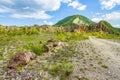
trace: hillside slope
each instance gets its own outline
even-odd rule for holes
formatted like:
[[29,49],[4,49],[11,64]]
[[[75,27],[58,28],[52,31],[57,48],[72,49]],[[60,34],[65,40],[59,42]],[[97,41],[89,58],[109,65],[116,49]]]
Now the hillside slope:
[[101,24],[105,27],[109,29],[114,32],[118,32],[118,30],[111,25],[111,24],[104,20],[100,21],[99,24]]
[[73,31],[71,32],[75,31],[79,31],[94,32],[103,32],[113,34],[118,34],[119,33],[118,29],[114,28],[111,24],[104,20],[102,20],[98,23],[93,22],[93,21],[86,17],[81,15],[72,15],[74,16],[69,16],[61,20],[54,25],[56,27],[64,27],[66,31]]
[[119,32],[120,32],[120,28],[116,28]]
[[78,26],[83,25],[87,25],[94,24],[96,23],[92,21],[86,17],[81,15],[72,15],[74,16],[69,16],[59,21],[59,22],[54,25],[55,26],[59,26],[57,27],[62,26],[75,26],[80,25]]

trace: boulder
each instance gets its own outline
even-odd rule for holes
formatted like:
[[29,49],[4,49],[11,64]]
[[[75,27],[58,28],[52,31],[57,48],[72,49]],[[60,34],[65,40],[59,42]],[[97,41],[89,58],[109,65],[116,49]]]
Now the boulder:
[[45,45],[45,48],[46,52],[49,52],[53,49],[61,49],[65,47],[65,46],[69,46],[65,43],[67,42],[61,41],[49,40],[47,41],[47,45]]
[[9,61],[8,68],[10,69],[14,69],[21,65],[25,65],[29,63],[30,61],[34,59],[35,55],[33,52],[21,52],[17,54]]

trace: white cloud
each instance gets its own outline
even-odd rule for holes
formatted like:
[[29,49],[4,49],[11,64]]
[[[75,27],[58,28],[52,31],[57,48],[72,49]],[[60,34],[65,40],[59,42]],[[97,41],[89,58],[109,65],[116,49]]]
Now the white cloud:
[[13,4],[13,0],[0,0],[0,3],[4,3],[2,2],[6,3]]
[[92,17],[92,21],[98,22],[103,19],[99,18],[95,18],[97,17],[93,18]]
[[48,10],[52,11],[56,10],[60,8],[61,2],[60,0],[32,0],[36,2],[36,4],[40,5],[43,10],[47,10],[50,11]]
[[73,0],[29,0],[31,1],[27,0],[0,0],[0,13],[9,13],[10,16],[16,18],[26,18],[41,19],[47,19],[51,18],[51,15],[47,14],[47,11],[55,11],[59,9],[62,3],[64,3],[68,5],[73,7],[74,8],[78,10],[84,10],[86,7],[86,5],[82,5],[79,1]]
[[68,3],[73,1],[72,0],[60,0],[64,3]]
[[51,16],[47,14],[43,11],[39,12],[41,11],[33,13],[25,14],[18,14],[16,13],[12,15],[12,17],[17,18],[27,18],[40,19],[47,19],[51,18]]
[[120,24],[114,24],[116,25],[112,25],[115,27],[120,28]]
[[120,0],[100,0],[100,2],[103,10],[104,9],[109,10],[117,6],[118,5],[120,5]]
[[103,14],[99,12],[95,13],[97,15]]
[[31,1],[27,0],[29,1],[21,0],[0,0],[0,13],[10,13],[11,17],[18,18],[27,18],[42,19],[48,19],[52,17],[45,12],[49,11],[55,11],[59,9],[62,1],[60,0],[29,0]]
[[71,2],[67,5],[70,6],[71,6],[75,9],[80,10],[85,10],[87,6],[82,4],[77,0]]
[[55,24],[53,22],[45,21],[43,21],[43,24],[51,25]]
[[1,6],[0,9],[0,13],[4,13],[8,12],[13,11],[13,10],[7,7],[3,6]]
[[112,12],[112,13],[101,15],[103,16],[98,17],[94,17],[92,20],[96,22],[99,22],[101,20],[105,20],[109,21],[120,20],[120,12]]

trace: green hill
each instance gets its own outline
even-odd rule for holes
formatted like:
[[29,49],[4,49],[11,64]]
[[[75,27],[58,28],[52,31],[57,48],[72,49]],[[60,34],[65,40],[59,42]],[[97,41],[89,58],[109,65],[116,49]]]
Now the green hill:
[[112,30],[114,32],[118,32],[118,30],[111,25],[111,24],[104,20],[102,20],[98,23],[101,24],[110,30]]
[[[98,23],[93,22],[93,21],[86,17],[81,15],[72,15],[74,16],[69,16],[61,20],[53,26],[60,27],[60,26],[65,27],[69,27],[67,26],[72,27],[79,26],[83,27],[83,26],[87,28],[85,28],[86,30],[84,31],[98,32],[101,30],[107,33],[114,34],[120,33],[119,32],[119,31],[111,25],[111,24],[104,20],[102,20]],[[72,31],[74,31],[73,29]]]
[[119,32],[120,32],[120,28],[116,28]]
[[61,20],[53,26],[59,26],[57,27],[62,26],[72,26],[83,25],[87,26],[86,25],[94,24],[96,23],[92,21],[84,16],[80,15],[72,15],[74,16],[69,16]]

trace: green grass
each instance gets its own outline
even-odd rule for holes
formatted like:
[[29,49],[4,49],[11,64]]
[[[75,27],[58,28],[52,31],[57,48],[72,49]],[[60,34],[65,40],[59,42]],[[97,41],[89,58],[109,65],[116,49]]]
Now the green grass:
[[[60,80],[67,80],[66,77],[67,77],[72,73],[74,69],[73,64],[69,63],[64,62],[66,63],[62,62],[64,63],[49,63],[49,66],[48,66],[44,69],[47,70],[51,75],[56,76],[60,76]],[[51,66],[51,67],[50,68],[50,66]]]
[[[0,37],[0,59],[5,60],[3,61],[11,59],[11,57],[12,57],[17,53],[27,51],[32,51],[37,54],[39,55],[43,53],[44,53],[44,46],[47,41],[48,40],[54,38],[55,34],[43,33],[39,34],[38,36],[38,34],[26,35],[16,35],[12,36],[4,34],[5,35],[1,34]],[[9,54],[4,54],[7,52]]]
[[79,79],[81,80],[90,80],[90,79],[84,76]]
[[106,65],[104,65],[100,66],[106,69],[109,67]]
[[85,36],[87,35],[79,32],[67,32],[63,31],[65,32],[61,32],[54,38],[57,40],[65,40],[63,41],[70,40],[83,40],[88,39],[88,36]]
[[118,30],[111,25],[111,24],[106,21],[102,20],[101,23],[109,29],[117,33],[118,33]]
[[36,55],[40,55],[44,53],[45,51],[45,49],[44,44],[29,44],[28,46],[30,50],[32,50]]
[[[45,53],[45,49],[44,46],[46,45],[47,41],[52,39],[57,40],[61,40],[66,41],[66,43],[70,46],[63,48],[65,49],[59,50],[54,49],[54,50],[45,60],[49,61],[45,63],[43,61],[42,65],[39,59],[38,64],[38,65],[37,69],[41,70],[42,68],[45,72],[46,71],[54,77],[58,77],[57,76],[61,79],[59,80],[69,80],[69,76],[73,73],[75,67],[72,61],[73,57],[78,53],[75,49],[76,47],[75,43],[78,41],[83,40],[85,40],[89,38],[89,36],[96,36],[97,38],[114,39],[120,39],[120,35],[110,34],[101,34],[98,32],[83,33],[81,32],[72,32],[60,31],[52,32],[48,30],[38,30],[38,28],[34,27],[30,28],[32,29],[27,30],[26,27],[22,27],[22,28],[18,30],[19,29],[13,28],[15,29],[5,30],[5,28],[0,29],[0,60],[4,62],[4,64],[7,64],[7,60],[8,61],[16,54],[20,52],[29,51],[33,51],[38,57]],[[33,64],[35,66],[37,65],[33,63],[29,63],[31,64],[28,64],[28,68],[32,70],[34,70]],[[101,65],[100,66],[106,69],[109,67],[101,62],[99,62],[97,63]],[[17,68],[17,72],[21,72],[22,71],[24,67],[22,65]],[[87,53],[88,54],[84,54],[87,52],[81,52],[80,60],[81,58],[82,60],[85,55],[90,55]],[[85,67],[79,69],[81,72],[87,70],[89,69]],[[83,76],[80,80],[89,80],[89,78]],[[6,65],[1,65],[4,67],[1,67],[5,70],[7,69]],[[95,69],[97,68],[92,64],[91,64],[89,65]],[[85,64],[89,63],[85,60],[82,62]],[[91,58],[88,60],[93,61],[93,59]],[[98,58],[99,56],[95,57]],[[88,45],[87,43],[86,45]],[[46,55],[48,55],[47,53]],[[82,47],[82,44],[81,45]],[[43,66],[40,66],[41,65]]]

